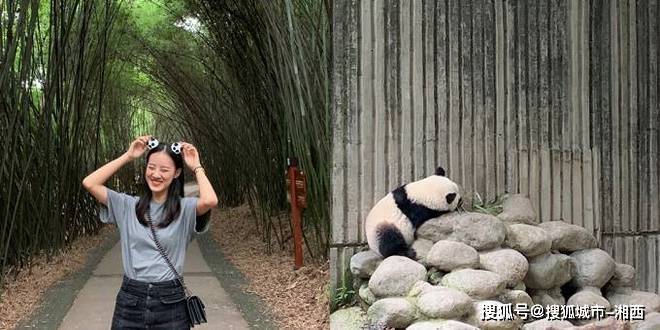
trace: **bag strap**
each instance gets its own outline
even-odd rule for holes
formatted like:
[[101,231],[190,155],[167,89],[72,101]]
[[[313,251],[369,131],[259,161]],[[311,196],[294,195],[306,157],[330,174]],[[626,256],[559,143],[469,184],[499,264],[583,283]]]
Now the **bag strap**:
[[191,293],[185,285],[183,279],[172,264],[161,245],[157,238],[155,227],[151,218],[150,211],[147,207],[146,218],[147,216],[147,221],[150,227],[153,237],[152,237],[161,255],[164,259],[168,265],[175,274],[178,280],[186,292],[187,296],[191,296]]

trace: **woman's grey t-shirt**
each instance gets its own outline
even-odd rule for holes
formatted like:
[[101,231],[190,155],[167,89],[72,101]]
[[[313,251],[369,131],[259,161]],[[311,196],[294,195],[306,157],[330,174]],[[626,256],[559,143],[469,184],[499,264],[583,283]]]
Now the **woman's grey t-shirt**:
[[[100,215],[100,220],[105,223],[116,224],[120,232],[122,256],[122,263],[125,275],[129,278],[146,282],[158,282],[176,279],[175,275],[160,254],[152,237],[151,229],[139,223],[135,209],[139,198],[112,190],[107,187],[107,207],[101,204]],[[177,218],[165,228],[156,228],[158,239],[176,270],[182,275],[187,246],[192,241],[193,233],[205,233],[208,229],[208,224],[200,231],[196,231],[196,213],[197,197],[183,197],[181,201],[181,208]],[[151,200],[150,207],[152,219],[156,225],[162,221],[163,205]]]

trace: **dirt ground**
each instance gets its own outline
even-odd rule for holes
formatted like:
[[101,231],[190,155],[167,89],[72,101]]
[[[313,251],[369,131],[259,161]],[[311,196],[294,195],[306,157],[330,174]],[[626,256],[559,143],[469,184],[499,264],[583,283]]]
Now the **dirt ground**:
[[[294,271],[294,263],[292,246],[283,251],[274,246],[271,255],[266,255],[266,244],[261,240],[248,206],[243,206],[237,208],[214,211],[210,232],[229,261],[239,269],[249,281],[247,291],[257,294],[269,307],[273,316],[281,329],[329,329],[329,303],[326,290],[329,279],[329,265],[327,261],[322,263],[311,263],[307,258],[303,267]],[[290,239],[287,245],[292,245]],[[305,256],[308,251],[304,250]]]
[[0,329],[14,329],[22,317],[32,314],[39,305],[44,294],[52,285],[69,274],[77,272],[84,267],[88,253],[92,249],[98,246],[115,231],[115,227],[107,226],[102,229],[100,234],[93,237],[84,237],[73,242],[70,247],[54,256],[50,260],[45,256],[40,256],[34,259],[30,265],[19,271],[13,270],[6,277],[5,283],[0,295]]

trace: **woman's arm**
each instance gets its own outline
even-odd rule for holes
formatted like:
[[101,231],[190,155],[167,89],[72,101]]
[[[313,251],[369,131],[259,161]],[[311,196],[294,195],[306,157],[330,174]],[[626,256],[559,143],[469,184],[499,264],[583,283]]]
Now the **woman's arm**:
[[82,183],[85,189],[91,193],[100,203],[107,205],[107,191],[104,185],[107,180],[126,164],[141,156],[147,148],[147,144],[149,136],[143,136],[136,138],[131,144],[128,151],[123,154],[119,157],[101,167],[83,179]]
[[201,165],[198,152],[195,147],[191,144],[183,142],[182,145],[185,164],[194,172],[199,189],[199,197],[196,208],[197,215],[203,215],[211,209],[216,207],[218,203],[218,200],[215,192]]
[[200,167],[196,172],[195,175],[199,188],[199,199],[197,205],[197,215],[203,215],[211,209],[216,207],[218,203],[218,200],[215,192],[210,182],[205,173],[204,169]]

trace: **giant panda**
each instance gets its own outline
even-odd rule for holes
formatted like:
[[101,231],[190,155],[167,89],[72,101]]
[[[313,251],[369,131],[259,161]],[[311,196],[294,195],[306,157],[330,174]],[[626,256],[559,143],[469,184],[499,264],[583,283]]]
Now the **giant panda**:
[[415,238],[415,230],[428,220],[452,211],[461,206],[462,201],[457,184],[445,176],[445,171],[442,167],[438,167],[433,175],[420,180],[403,185],[390,192],[371,209],[365,221],[365,232],[370,249],[378,253],[384,258],[394,255],[400,255],[415,259],[416,255],[411,246]]

